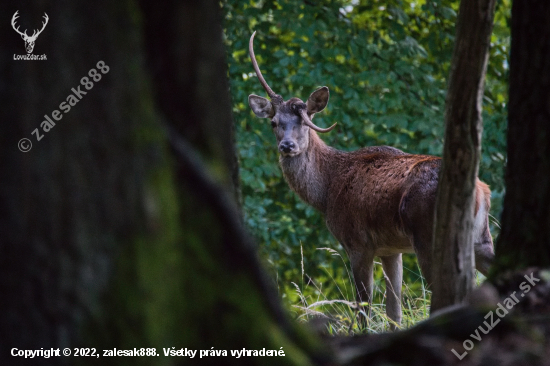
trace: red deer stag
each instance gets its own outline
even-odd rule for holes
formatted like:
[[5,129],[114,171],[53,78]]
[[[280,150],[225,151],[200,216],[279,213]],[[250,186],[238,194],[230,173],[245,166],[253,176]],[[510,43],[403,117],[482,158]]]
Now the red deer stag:
[[[322,111],[328,103],[329,91],[327,87],[322,87],[314,91],[305,103],[296,97],[285,101],[268,86],[259,69],[253,50],[254,33],[250,38],[249,49],[251,60],[259,81],[269,96],[270,100],[253,94],[249,96],[249,105],[257,117],[270,119],[280,154],[280,164],[285,178],[289,185],[302,199],[325,215],[327,227],[343,246],[349,257],[355,282],[358,302],[371,302],[373,287],[373,261],[376,256],[380,257],[386,277],[387,299],[387,315],[399,325],[401,321],[402,253],[416,253],[423,274],[428,284],[431,284],[431,245],[436,194],[441,159],[433,156],[408,154],[392,147],[385,146],[367,147],[351,152],[343,152],[326,145],[317,134],[331,131],[335,124],[328,128],[320,128],[312,122],[314,115]],[[488,213],[490,205],[490,190],[486,184],[477,179],[475,197],[475,260],[477,270],[486,275],[494,256],[493,245],[488,226]]]

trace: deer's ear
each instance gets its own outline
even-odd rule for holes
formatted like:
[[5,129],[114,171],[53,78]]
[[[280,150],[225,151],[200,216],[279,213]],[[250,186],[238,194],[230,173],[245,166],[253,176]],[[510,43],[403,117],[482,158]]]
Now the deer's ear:
[[329,97],[329,90],[327,86],[323,86],[312,93],[309,97],[306,103],[307,107],[307,112],[309,115],[314,114],[320,112],[325,108],[328,103]]
[[253,94],[249,96],[248,100],[251,108],[257,117],[262,118],[272,118],[275,114],[275,110],[272,104],[268,99]]

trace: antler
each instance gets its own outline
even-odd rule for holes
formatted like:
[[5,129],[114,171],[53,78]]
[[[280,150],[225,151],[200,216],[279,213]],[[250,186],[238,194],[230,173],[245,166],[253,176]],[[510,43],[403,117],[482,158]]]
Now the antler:
[[42,29],[38,30],[40,31],[34,30],[33,35],[29,36],[27,35],[26,30],[23,32],[19,31],[19,27],[17,26],[16,28],[16,20],[19,16],[18,15],[18,9],[13,16],[12,19],[11,24],[14,30],[26,39],[28,39],[32,40],[37,38],[39,34],[43,31],[46,25],[48,24],[49,18],[45,12],[43,18],[44,16],[45,20],[43,23]]
[[26,35],[26,29],[24,33],[20,31],[19,32],[19,27],[16,28],[16,20],[19,16],[18,15],[18,9],[14,14],[11,21],[11,24],[14,30],[22,36],[28,37],[27,33]]
[[39,34],[43,31],[46,25],[48,24],[49,18],[45,12],[43,17],[45,18],[45,22],[43,22],[43,25],[41,30],[40,31],[34,30],[33,35],[29,38],[37,38]]
[[249,52],[254,69],[257,76],[261,84],[268,94],[270,98],[274,104],[281,104],[283,101],[282,97],[274,92],[269,86],[265,80],[260,70],[257,62],[255,56],[253,48],[253,42],[256,32],[254,32],[251,37],[249,43]]
[[307,112],[305,108],[303,108],[299,110],[300,115],[306,125],[316,131],[321,133],[325,133],[331,131],[336,126],[336,122],[331,126],[327,128],[321,128],[315,125],[311,120],[307,114]]

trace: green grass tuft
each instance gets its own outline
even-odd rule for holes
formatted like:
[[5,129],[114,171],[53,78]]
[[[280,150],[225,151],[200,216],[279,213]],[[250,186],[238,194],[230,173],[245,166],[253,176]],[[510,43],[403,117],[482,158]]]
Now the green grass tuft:
[[[306,322],[316,319],[322,319],[326,325],[326,332],[331,335],[351,335],[367,333],[377,333],[389,331],[392,320],[387,317],[385,307],[386,296],[381,263],[375,261],[375,271],[378,275],[374,282],[373,304],[371,306],[371,316],[363,326],[357,322],[358,309],[355,300],[355,294],[353,280],[348,263],[339,252],[331,248],[317,248],[327,251],[332,255],[340,259],[345,269],[345,279],[335,279],[332,272],[325,268],[325,272],[333,286],[323,288],[324,280],[317,281],[304,273],[304,267],[303,250],[301,260],[302,276],[301,285],[291,281],[292,287],[285,291],[293,291],[295,294],[286,294],[288,298],[297,300],[290,302],[291,309],[299,321]],[[400,329],[408,328],[429,316],[429,310],[431,293],[426,287],[424,280],[420,278],[421,284],[414,289],[405,282],[402,288],[402,301],[403,319]],[[404,270],[411,270],[405,267]]]

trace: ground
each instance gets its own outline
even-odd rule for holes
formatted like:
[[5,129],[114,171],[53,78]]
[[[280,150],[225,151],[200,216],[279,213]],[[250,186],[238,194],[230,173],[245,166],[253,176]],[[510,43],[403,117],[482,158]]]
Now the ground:
[[465,366],[498,365],[550,365],[550,270],[530,268],[519,272],[505,274],[495,279],[492,283],[486,282],[471,295],[467,305],[459,306],[438,314],[410,329],[401,332],[376,335],[364,335],[352,337],[324,337],[325,341],[331,345],[337,355],[339,363],[347,365],[456,365]]

